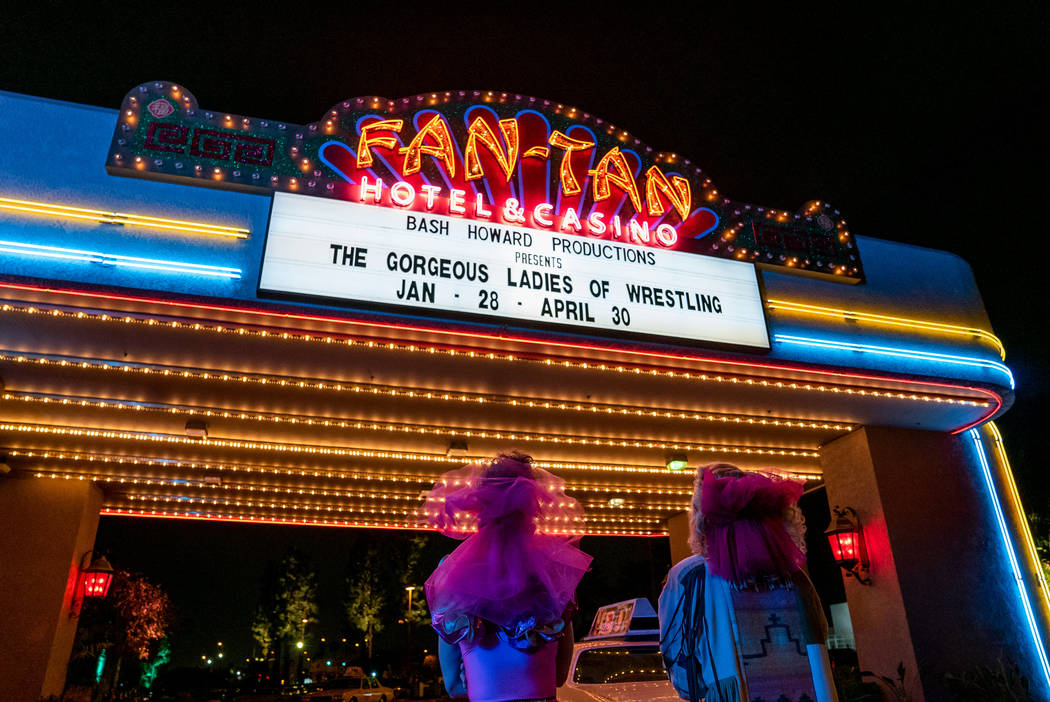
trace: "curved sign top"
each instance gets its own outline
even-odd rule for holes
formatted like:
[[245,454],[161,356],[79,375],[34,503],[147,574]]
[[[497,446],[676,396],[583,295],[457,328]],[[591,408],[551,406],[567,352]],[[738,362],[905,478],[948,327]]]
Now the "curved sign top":
[[493,91],[445,91],[392,100],[379,97],[356,97],[335,105],[317,122],[301,125],[200,109],[194,96],[177,84],[159,81],[134,87],[124,98],[107,163],[109,173],[171,180],[215,187],[286,192],[551,231],[555,233],[731,259],[858,283],[864,277],[856,246],[844,220],[825,203],[814,201],[791,213],[725,199],[701,170],[676,153],[655,151],[625,131],[575,108],[532,97]]

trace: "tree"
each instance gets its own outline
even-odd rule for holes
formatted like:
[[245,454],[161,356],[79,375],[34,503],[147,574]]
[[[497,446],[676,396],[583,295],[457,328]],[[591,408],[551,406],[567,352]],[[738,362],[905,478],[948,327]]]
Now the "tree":
[[171,657],[171,652],[170,643],[166,635],[160,642],[156,655],[152,659],[144,662],[142,673],[140,680],[140,685],[147,690],[151,688],[156,679],[159,668],[169,662]]
[[1028,520],[1041,568],[1045,577],[1050,580],[1050,512],[1040,513],[1034,511],[1028,514]]
[[261,650],[264,658],[268,658],[269,652],[274,641],[274,632],[273,617],[261,604],[256,610],[251,623],[251,631],[252,637]]
[[303,554],[295,550],[291,550],[284,557],[279,568],[277,594],[276,623],[275,632],[278,639],[298,639],[303,633],[303,624],[311,620],[315,620],[318,612],[316,589],[316,572]]
[[290,549],[275,568],[272,563],[267,569],[262,588],[261,602],[251,623],[252,637],[262,649],[264,657],[268,657],[274,643],[278,644],[278,665],[284,670],[290,667],[292,659],[298,651],[295,646],[304,634],[307,622],[315,621],[318,610],[317,598],[316,572],[304,554],[295,549]]
[[408,545],[408,553],[400,579],[402,589],[406,591],[412,587],[412,595],[408,599],[404,616],[405,621],[410,624],[420,624],[429,623],[430,617],[421,583],[425,578],[425,573],[421,572],[421,562],[428,543],[427,536],[417,534],[413,536]]
[[125,577],[118,579],[114,587],[116,591],[114,598],[119,618],[123,624],[124,636],[123,645],[126,651],[139,660],[147,660],[154,651],[154,645],[165,637],[173,618],[172,607],[167,593],[159,586],[152,583],[142,576],[134,576],[124,573]]
[[354,570],[354,574],[347,578],[347,596],[345,602],[345,608],[347,619],[351,625],[364,632],[368,659],[371,660],[375,633],[382,629],[382,610],[386,601],[382,580],[377,565],[379,561],[378,551],[371,546],[367,551],[365,557]]

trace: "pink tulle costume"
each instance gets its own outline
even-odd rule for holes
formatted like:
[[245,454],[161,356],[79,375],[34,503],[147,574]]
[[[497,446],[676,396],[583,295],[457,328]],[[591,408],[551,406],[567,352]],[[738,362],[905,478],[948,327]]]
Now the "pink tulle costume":
[[448,643],[469,642],[492,632],[512,646],[525,652],[558,638],[566,624],[566,613],[574,601],[575,590],[592,559],[575,546],[583,510],[577,501],[564,493],[564,480],[530,464],[527,458],[504,454],[488,464],[473,464],[446,473],[427,494],[420,515],[424,521],[448,536],[464,540],[435,570],[424,586],[433,626]]
[[738,477],[722,477],[709,470],[702,475],[701,510],[704,520],[703,526],[707,541],[707,563],[713,573],[738,586],[764,579],[787,580],[805,564],[805,556],[786,530],[783,517],[785,509],[797,502],[803,491],[802,485],[794,481],[774,479],[762,474],[751,473]]

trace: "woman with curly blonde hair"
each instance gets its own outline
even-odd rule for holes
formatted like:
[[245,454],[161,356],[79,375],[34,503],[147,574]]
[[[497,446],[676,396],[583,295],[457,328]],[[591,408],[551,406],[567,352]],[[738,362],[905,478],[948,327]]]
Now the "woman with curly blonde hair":
[[660,599],[661,649],[671,681],[682,698],[695,701],[706,696],[707,702],[747,702],[754,699],[835,700],[825,646],[827,627],[820,601],[805,571],[805,524],[797,503],[804,489],[800,483],[761,473],[746,472],[730,464],[719,463],[703,466],[697,472],[691,509],[689,542],[694,554],[672,567]]
[[[795,548],[774,548],[769,550],[769,554],[798,554],[804,557],[800,560],[790,555],[782,555],[791,562],[781,563],[782,567],[752,563],[743,567],[743,572],[756,573],[770,572],[789,573],[799,570],[803,563],[806,549],[805,538],[806,529],[803,515],[796,502],[801,495],[801,486],[791,481],[785,481],[783,489],[775,497],[780,501],[769,505],[769,515],[775,517]],[[734,484],[720,479],[725,478],[741,479],[748,474],[730,463],[714,463],[702,467],[697,473],[690,513],[690,529],[689,544],[693,553],[709,557],[707,533],[720,530],[716,520],[724,517],[711,516],[705,520],[703,505],[704,478],[708,478],[712,490],[724,490]],[[755,504],[741,505],[730,513],[734,516],[747,510],[754,512],[763,506],[752,498]],[[764,549],[751,551],[741,557],[753,560],[768,552]],[[775,480],[769,476],[752,472],[756,479]],[[717,510],[713,498],[708,506],[708,513]],[[719,554],[715,556],[737,558],[736,554]],[[742,568],[730,565],[732,571],[739,572]],[[792,486],[799,487],[793,501],[789,499],[796,491]],[[768,501],[772,492],[763,493]],[[772,534],[780,533],[779,529],[774,527]],[[724,544],[725,540],[719,542],[720,549]],[[734,518],[730,523],[739,521]]]

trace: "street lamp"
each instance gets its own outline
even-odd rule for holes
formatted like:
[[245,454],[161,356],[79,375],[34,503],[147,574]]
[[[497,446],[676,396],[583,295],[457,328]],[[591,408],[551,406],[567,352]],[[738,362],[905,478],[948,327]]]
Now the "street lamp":
[[310,620],[307,616],[301,619],[300,639],[295,643],[299,653],[296,674],[296,678],[300,680],[303,669],[303,661],[305,641],[305,630],[306,626]]
[[418,588],[413,585],[404,587],[408,594],[408,609],[406,618],[407,624],[407,647],[409,659],[409,681],[414,687],[415,677],[415,668],[413,658],[412,633],[413,635],[412,622],[412,601],[414,590]]

